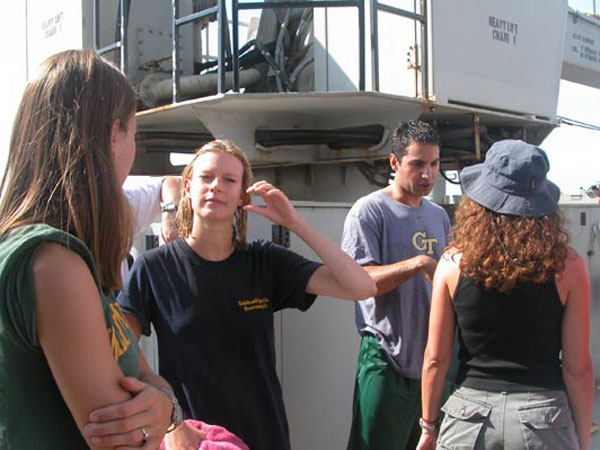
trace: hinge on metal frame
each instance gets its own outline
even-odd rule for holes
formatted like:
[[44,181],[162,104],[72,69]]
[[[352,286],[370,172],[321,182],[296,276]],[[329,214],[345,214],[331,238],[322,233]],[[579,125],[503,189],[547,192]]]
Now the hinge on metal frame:
[[159,246],[159,237],[156,235],[152,234],[148,234],[145,236],[146,240],[146,250],[149,250],[155,248]]
[[283,247],[288,248],[290,247],[290,232],[287,228],[273,223],[272,228],[272,242]]

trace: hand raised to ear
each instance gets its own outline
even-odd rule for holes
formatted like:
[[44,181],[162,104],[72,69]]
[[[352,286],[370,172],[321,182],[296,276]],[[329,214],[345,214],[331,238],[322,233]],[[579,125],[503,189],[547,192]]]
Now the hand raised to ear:
[[265,181],[258,181],[247,189],[247,193],[252,194],[257,194],[263,199],[265,206],[254,205],[250,204],[243,207],[245,210],[257,213],[265,217],[276,224],[284,226],[289,229],[292,230],[300,217],[299,213],[295,209],[285,194],[279,189]]

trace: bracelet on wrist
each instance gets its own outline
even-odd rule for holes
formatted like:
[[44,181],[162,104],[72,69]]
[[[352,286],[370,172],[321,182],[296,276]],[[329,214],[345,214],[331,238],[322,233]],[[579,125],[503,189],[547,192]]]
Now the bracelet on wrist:
[[428,421],[420,417],[419,421],[419,425],[421,429],[426,431],[429,432],[433,432],[438,430],[439,426],[439,418],[434,421]]

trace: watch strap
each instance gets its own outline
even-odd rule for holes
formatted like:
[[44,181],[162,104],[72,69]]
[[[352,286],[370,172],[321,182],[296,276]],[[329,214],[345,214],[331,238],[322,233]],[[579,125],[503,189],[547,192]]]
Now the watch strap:
[[161,211],[162,213],[167,212],[175,212],[178,210],[178,206],[175,204],[171,202],[162,202],[164,203],[160,203]]
[[168,433],[176,429],[183,421],[183,415],[181,407],[176,397],[173,392],[169,389],[164,387],[157,388],[166,395],[167,395],[171,402],[173,407],[171,417],[171,424],[167,430]]

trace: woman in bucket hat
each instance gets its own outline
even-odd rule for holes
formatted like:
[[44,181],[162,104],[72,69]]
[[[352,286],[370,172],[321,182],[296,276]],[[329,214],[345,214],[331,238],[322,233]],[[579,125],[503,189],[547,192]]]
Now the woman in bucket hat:
[[[420,422],[423,430],[418,450],[439,449],[589,449],[593,393],[593,376],[589,348],[589,280],[585,261],[570,248],[562,214],[558,210],[559,189],[545,177],[549,167],[547,156],[541,149],[518,140],[506,140],[493,144],[484,163],[465,168],[460,175],[464,195],[456,214],[455,241],[441,258],[434,277],[428,341],[423,368],[423,416]],[[451,357],[456,326],[458,327],[459,355],[458,388],[441,409],[445,414],[438,433],[440,401]]]

